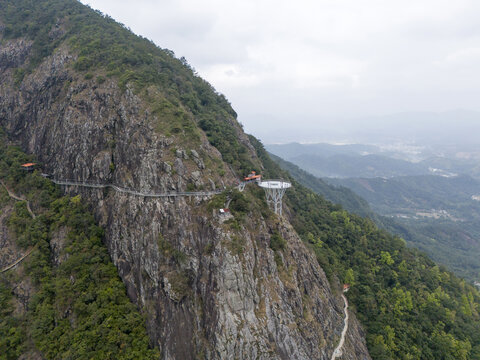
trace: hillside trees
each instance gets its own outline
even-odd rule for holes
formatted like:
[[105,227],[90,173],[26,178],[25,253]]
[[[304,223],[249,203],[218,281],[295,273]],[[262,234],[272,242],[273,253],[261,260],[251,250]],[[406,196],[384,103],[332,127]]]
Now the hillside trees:
[[[131,302],[103,243],[103,230],[95,224],[93,217],[79,197],[61,197],[58,188],[35,172],[30,174],[20,170],[20,164],[32,159],[17,148],[4,146],[5,140],[2,136],[0,150],[0,178],[13,190],[30,200],[37,216],[34,220],[26,210],[25,202],[16,202],[8,219],[8,226],[15,237],[17,246],[25,251],[27,247],[35,246],[34,251],[22,263],[24,270],[18,273],[14,269],[0,275],[0,359],[17,359],[21,354],[38,349],[45,358],[79,359],[84,358],[123,359],[158,359],[158,351],[150,348],[143,317]],[[31,282],[33,286],[32,294],[25,312],[15,311],[13,289],[21,282]],[[12,203],[2,186],[0,190],[1,197],[0,208]],[[63,250],[55,254],[53,242],[61,239],[61,234],[65,234]]]
[[404,240],[378,229],[372,221],[349,213],[303,187],[284,172],[269,158],[260,142],[250,137],[265,167],[264,174],[274,177],[288,179],[294,184],[285,197],[290,221],[303,240],[311,247],[334,287],[340,280],[354,284],[348,293],[351,307],[367,331],[367,344],[373,359],[423,359],[427,360],[450,359],[480,359],[480,294],[475,288],[435,263],[418,251],[407,247]]

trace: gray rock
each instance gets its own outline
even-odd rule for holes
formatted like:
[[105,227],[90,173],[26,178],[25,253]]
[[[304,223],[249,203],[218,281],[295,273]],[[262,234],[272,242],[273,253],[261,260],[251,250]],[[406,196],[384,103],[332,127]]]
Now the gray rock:
[[190,150],[190,151],[192,155],[195,159],[198,159],[199,157],[199,155],[197,151],[193,149]]
[[177,158],[183,159],[187,160],[189,158],[185,150],[181,149],[177,149],[175,152]]
[[[246,217],[239,230],[222,223],[217,213],[207,214],[202,211],[208,198],[196,197],[147,198],[89,188],[70,189],[72,196],[78,191],[93,207],[97,220],[105,228],[105,242],[132,301],[146,314],[147,330],[153,344],[157,344],[164,359],[194,359],[198,353],[209,359],[330,359],[343,325],[342,307],[314,256],[305,246],[287,221],[267,222],[263,218]],[[192,158],[198,169],[193,172],[184,149],[192,146],[189,140],[153,131],[156,118],[148,111],[148,105],[128,86],[124,92],[113,79],[100,84],[85,81],[71,69],[76,56],[66,46],[60,47],[33,72],[25,77],[19,89],[15,86],[12,75],[14,68],[28,60],[30,44],[25,40],[13,40],[0,44],[0,123],[10,138],[35,155],[45,165],[43,171],[61,179],[94,180],[100,182],[112,181],[122,186],[157,192],[185,189],[187,183],[233,184],[238,180],[225,163],[226,175],[220,176],[215,168],[207,168],[197,152],[191,149]],[[369,359],[362,330],[352,314],[352,326],[348,333],[343,358],[352,360]],[[284,266],[277,266],[273,251],[269,248],[270,234],[278,231],[287,241],[287,248],[280,254]],[[221,154],[211,146],[203,132],[199,130],[202,154],[218,163],[222,160]],[[254,149],[234,118],[224,119],[235,129],[241,142],[245,144],[253,160],[260,164]]]
[[186,171],[186,169],[181,159],[177,158],[174,162],[174,168],[177,173],[181,176],[185,175]]

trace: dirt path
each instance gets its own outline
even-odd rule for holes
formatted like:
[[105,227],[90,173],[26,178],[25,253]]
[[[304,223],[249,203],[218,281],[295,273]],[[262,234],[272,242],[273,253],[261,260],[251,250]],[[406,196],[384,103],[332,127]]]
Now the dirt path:
[[7,271],[14,267],[22,261],[31,254],[36,247],[35,245],[34,247],[30,247],[23,256],[18,259],[13,263],[9,265],[1,270],[0,269],[0,273],[6,272]]
[[342,356],[342,348],[344,344],[345,338],[348,328],[348,322],[349,318],[348,309],[348,302],[345,296],[342,293],[342,297],[343,299],[345,304],[344,311],[345,315],[344,324],[344,328],[342,332],[340,341],[337,347],[334,351],[332,355],[331,360],[334,360],[339,357]]
[[[25,199],[16,195],[8,189],[4,183],[0,179],[0,184],[5,188],[9,196],[14,199],[18,201],[25,201],[27,206],[27,209],[32,218],[35,219],[36,216],[31,209],[30,206],[29,202]],[[14,267],[22,261],[31,254],[36,247],[36,245],[32,247],[31,247],[27,250],[23,256],[22,256],[13,263],[7,266],[0,270],[0,273],[3,273],[9,270]]]
[[9,196],[14,199],[18,201],[25,201],[26,203],[27,209],[32,218],[35,219],[36,217],[36,216],[31,209],[29,202],[26,199],[16,195],[7,188],[7,187],[2,180],[0,180],[0,184],[5,188]]

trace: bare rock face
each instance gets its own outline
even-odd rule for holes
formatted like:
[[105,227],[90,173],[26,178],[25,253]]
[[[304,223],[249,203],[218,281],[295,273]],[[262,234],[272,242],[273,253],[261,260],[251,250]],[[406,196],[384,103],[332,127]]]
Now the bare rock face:
[[66,238],[68,229],[65,227],[61,227],[54,232],[50,241],[50,246],[53,257],[52,262],[57,266],[62,263],[67,259],[67,254],[63,251],[65,248]]
[[16,68],[24,63],[26,60],[31,47],[31,42],[25,40],[21,40],[16,42],[7,42],[0,50],[0,70],[5,70],[9,68]]
[[[279,219],[273,224],[260,216],[246,219],[240,226],[234,227],[206,209],[207,197],[146,198],[109,190],[73,187],[64,189],[70,194],[79,194],[91,204],[98,220],[105,230],[105,240],[111,256],[127,288],[128,295],[146,315],[148,332],[153,345],[160,347],[163,359],[330,359],[343,327],[343,303],[332,292],[322,269],[287,221]],[[180,134],[169,136],[162,134],[155,125],[157,120],[142,100],[129,87],[123,92],[113,79],[99,84],[93,79],[87,81],[71,70],[70,64],[76,57],[66,48],[59,49],[18,85],[14,84],[13,71],[28,57],[29,45],[24,39],[0,44],[0,123],[11,139],[18,142],[28,151],[35,154],[44,165],[44,171],[55,178],[116,184],[145,192],[185,191],[188,184],[220,189],[225,184],[234,184],[237,180],[228,169],[222,177],[209,163],[223,163],[220,153],[210,145],[204,134],[194,143]],[[369,359],[362,331],[353,315],[342,359]],[[271,234],[278,232],[287,242],[286,249],[276,254],[269,246]],[[240,138],[255,155],[246,136]],[[53,246],[61,246],[61,233]],[[232,127],[239,125],[231,118]]]

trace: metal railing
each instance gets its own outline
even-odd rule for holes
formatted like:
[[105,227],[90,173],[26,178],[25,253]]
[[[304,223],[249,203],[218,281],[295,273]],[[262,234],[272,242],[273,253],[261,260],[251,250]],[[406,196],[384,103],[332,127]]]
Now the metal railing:
[[98,188],[98,189],[110,187],[116,191],[142,197],[154,197],[158,198],[163,197],[194,196],[210,196],[222,193],[225,190],[221,189],[206,191],[172,191],[160,193],[152,192],[143,192],[119,186],[115,184],[111,183],[104,184],[89,180],[84,181],[80,181],[60,179],[49,179],[56,184],[66,186],[78,186],[94,188]]

